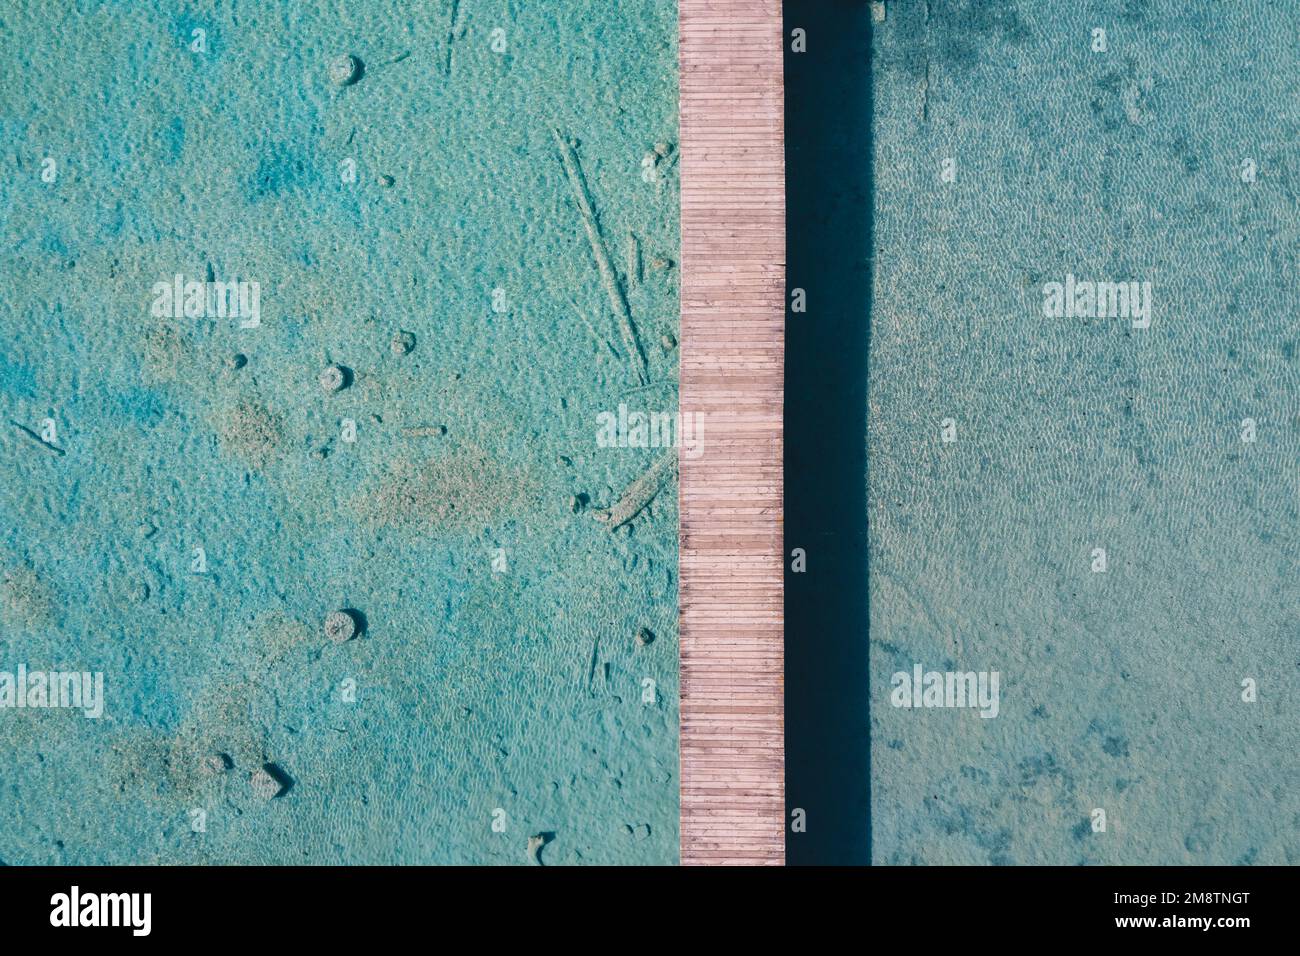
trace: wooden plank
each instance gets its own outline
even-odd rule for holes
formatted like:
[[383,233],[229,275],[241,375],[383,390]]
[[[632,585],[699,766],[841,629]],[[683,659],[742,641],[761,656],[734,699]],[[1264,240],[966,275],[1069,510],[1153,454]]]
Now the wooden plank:
[[680,407],[704,415],[702,453],[680,462],[681,766],[681,859],[683,864],[767,865],[784,863],[782,456],[783,355],[785,276],[782,33],[780,0],[679,0],[681,233]]

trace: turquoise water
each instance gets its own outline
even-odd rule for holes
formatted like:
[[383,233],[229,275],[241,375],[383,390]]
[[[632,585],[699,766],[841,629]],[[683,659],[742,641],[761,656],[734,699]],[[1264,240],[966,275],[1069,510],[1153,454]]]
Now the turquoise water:
[[[68,710],[0,710],[0,861],[14,863],[671,863],[677,859],[676,492],[670,487],[629,524],[612,531],[593,517],[650,467],[657,452],[596,446],[596,416],[623,403],[675,408],[677,307],[676,5],[459,1],[341,6],[322,3],[17,3],[0,12],[0,37],[12,60],[0,90],[5,175],[0,178],[0,412],[0,667],[103,672],[106,713],[95,721]],[[154,286],[184,280],[258,282],[257,314],[177,316]],[[559,142],[573,149],[612,265],[614,292],[598,267]],[[647,356],[645,388],[619,334],[618,292]],[[362,633],[338,645],[323,635],[326,614],[349,608]],[[354,83],[335,83],[329,65],[339,55],[356,57]],[[327,394],[318,378],[332,364],[343,369],[344,389]],[[401,331],[415,337],[409,353],[392,347]]]
[[[1300,9],[1291,3],[1035,2],[886,2],[886,20],[875,27],[875,268],[870,365],[868,471],[871,568],[873,858],[880,863],[1282,864],[1300,862],[1300,764],[1297,567],[1300,445],[1297,286]],[[919,663],[935,671],[1000,671],[1001,713],[991,720],[967,710],[893,708],[888,701],[892,675]],[[1152,283],[1150,327],[1119,318],[1044,317],[1044,284],[1076,278]],[[1092,51],[1095,27],[1106,29],[1106,51]],[[943,159],[955,159],[955,181],[943,181]],[[1242,700],[1246,678],[1258,687],[1254,703]],[[955,441],[943,442],[942,420],[953,420]],[[1094,571],[1096,548],[1106,550],[1106,571]],[[1095,809],[1106,811],[1106,831],[1095,829]]]

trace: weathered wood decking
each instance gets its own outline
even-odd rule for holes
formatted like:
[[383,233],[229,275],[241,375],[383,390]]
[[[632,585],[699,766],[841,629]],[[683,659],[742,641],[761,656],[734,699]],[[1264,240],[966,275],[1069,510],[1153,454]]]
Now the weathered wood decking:
[[703,453],[695,459],[683,455],[680,469],[681,695],[681,859],[684,864],[780,864],[784,862],[782,435],[785,237],[783,130],[782,18],[780,0],[679,0],[681,233],[681,411],[704,413]]

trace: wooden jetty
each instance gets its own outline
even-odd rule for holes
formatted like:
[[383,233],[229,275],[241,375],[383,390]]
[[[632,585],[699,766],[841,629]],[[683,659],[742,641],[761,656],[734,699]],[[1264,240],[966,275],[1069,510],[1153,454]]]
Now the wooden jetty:
[[784,864],[785,847],[783,703],[782,428],[785,273],[782,15],[780,0],[679,0],[681,239],[680,411],[705,415],[701,455],[680,459],[681,857],[682,864]]

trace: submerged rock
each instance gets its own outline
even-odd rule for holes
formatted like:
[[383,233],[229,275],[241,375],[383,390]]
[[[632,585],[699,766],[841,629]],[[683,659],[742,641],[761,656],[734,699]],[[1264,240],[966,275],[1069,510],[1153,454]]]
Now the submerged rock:
[[539,833],[528,838],[527,849],[527,856],[531,863],[540,866],[545,865],[541,859],[541,851],[554,837],[554,833]]
[[250,775],[250,786],[255,796],[265,800],[275,799],[284,795],[293,787],[295,781],[277,764],[268,762]]
[[327,615],[324,622],[323,629],[326,638],[333,643],[340,644],[351,640],[358,632],[358,623],[355,614],[348,610],[336,610]]
[[328,66],[328,71],[331,82],[340,87],[351,85],[357,82],[363,74],[364,68],[362,62],[358,57],[348,54],[342,54],[332,58]]
[[208,755],[203,762],[203,769],[208,773],[214,775],[223,773],[233,769],[234,765],[233,759],[227,754],[223,752]]
[[349,376],[343,367],[336,365],[329,365],[320,373],[319,380],[322,389],[327,393],[336,393],[344,389],[348,385]]
[[408,331],[403,330],[395,333],[390,342],[390,351],[395,355],[400,356],[408,354],[414,349],[416,343],[416,339],[414,334]]

